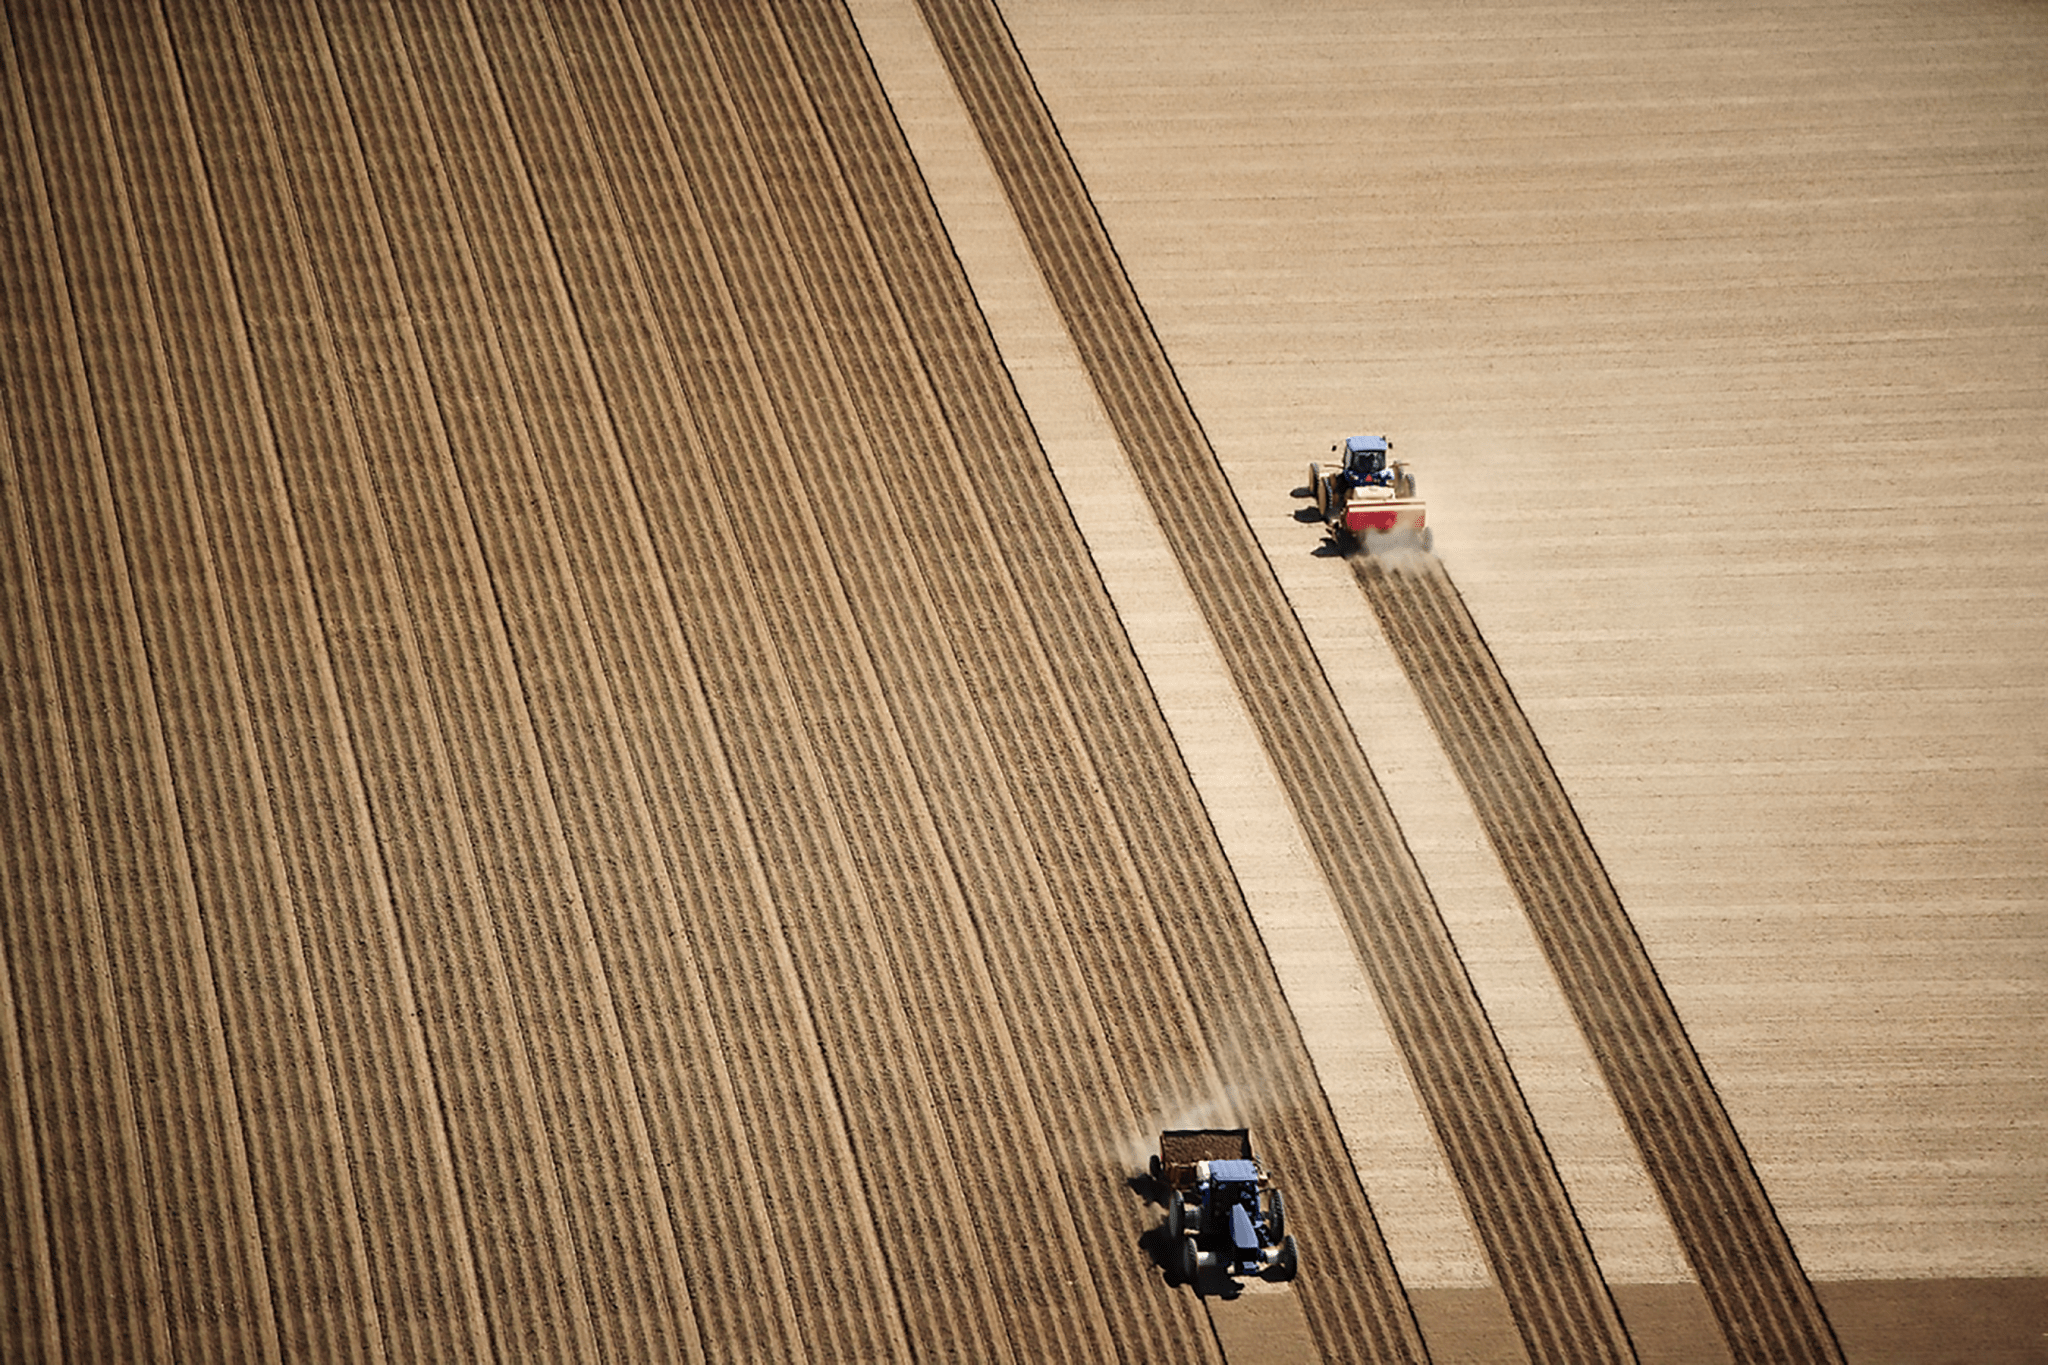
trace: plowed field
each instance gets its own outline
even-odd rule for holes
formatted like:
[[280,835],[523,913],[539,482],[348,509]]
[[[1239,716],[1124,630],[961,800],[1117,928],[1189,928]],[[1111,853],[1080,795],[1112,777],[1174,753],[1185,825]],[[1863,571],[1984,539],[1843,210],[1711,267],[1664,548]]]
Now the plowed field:
[[[1796,1243],[1450,561],[1353,559],[1355,625],[1391,647],[1546,962],[1691,1274],[1659,1318],[1596,1251],[1576,1179],[1475,974],[1358,715],[1181,380],[1004,13],[988,0],[548,3],[428,0],[7,0],[0,37],[5,243],[0,249],[0,1080],[0,1357],[11,1359],[1076,1360],[1457,1360],[1474,1340],[1505,1360],[1840,1360],[1861,1324],[1832,1321]],[[1017,381],[1020,351],[984,310],[1002,282],[971,262],[873,57],[884,31],[909,32],[1012,217],[1060,336],[1170,548],[1158,570],[1187,601],[1304,852],[1296,876],[1327,915],[1444,1169],[1486,1293],[1460,1308],[1399,1263],[1349,1086],[1234,865],[1232,823],[1183,755],[1194,736],[1139,647]],[[1246,1122],[1286,1190],[1305,1273],[1238,1299],[1171,1281],[1141,1153],[1162,1124]]]

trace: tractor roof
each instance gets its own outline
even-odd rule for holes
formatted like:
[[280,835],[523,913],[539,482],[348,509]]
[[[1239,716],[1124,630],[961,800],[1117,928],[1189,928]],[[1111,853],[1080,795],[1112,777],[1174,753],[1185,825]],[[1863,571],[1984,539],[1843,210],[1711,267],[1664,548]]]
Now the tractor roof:
[[1354,436],[1347,439],[1346,444],[1347,452],[1354,454],[1375,451],[1383,453],[1390,449],[1390,444],[1384,436]]
[[1209,1175],[1212,1181],[1235,1183],[1241,1182],[1256,1183],[1260,1180],[1260,1170],[1255,1160],[1214,1160],[1209,1163]]

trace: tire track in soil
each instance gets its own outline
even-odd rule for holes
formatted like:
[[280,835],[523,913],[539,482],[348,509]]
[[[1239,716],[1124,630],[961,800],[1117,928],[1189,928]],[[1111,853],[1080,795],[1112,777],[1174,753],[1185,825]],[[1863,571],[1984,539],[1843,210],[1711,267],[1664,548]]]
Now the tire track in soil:
[[[77,46],[76,16],[43,14],[9,27],[23,79],[15,88],[23,111],[48,137],[34,196],[45,280],[66,296],[43,304],[45,351],[26,367],[33,377],[16,396],[18,429],[50,432],[53,456],[19,467],[26,517],[42,547],[38,561],[76,568],[64,607],[43,617],[71,737],[92,760],[75,768],[89,844],[97,853],[99,930],[124,1045],[151,1097],[132,1111],[158,1258],[176,1271],[162,1277],[164,1322],[153,1346],[195,1360],[279,1350],[241,1111],[226,1050],[219,991],[172,765],[179,718],[155,689],[164,680],[144,629],[154,575],[134,571],[135,529],[124,525],[117,497],[121,453],[137,443],[137,408],[119,362],[122,318],[108,319],[102,289],[122,253],[123,219],[94,214],[84,202],[97,188],[105,205],[108,164],[97,138],[104,106]],[[183,1216],[193,1206],[219,1211],[206,1220]]]
[[[277,830],[277,904],[289,924],[305,1027],[326,1033],[324,1103],[332,1106],[338,1204],[326,1216],[347,1220],[369,1283],[361,1304],[290,1300],[286,1312],[364,1313],[381,1335],[364,1346],[373,1357],[386,1339],[398,1358],[457,1359],[489,1348],[454,1175],[401,932],[375,845],[376,837],[268,426],[264,423],[254,362],[167,32],[154,14],[147,26],[99,22],[96,35],[108,69],[122,71],[129,97],[116,105],[118,137],[128,164],[157,168],[132,186],[140,233],[163,319],[160,334],[189,447],[215,456],[187,462],[195,540],[205,544],[231,610],[224,615],[233,657],[221,660],[265,723],[251,728],[265,794],[249,798]],[[294,1355],[304,1349],[288,1330],[283,1339]],[[221,458],[228,451],[253,452],[250,459]]]
[[[987,664],[996,677],[1050,677],[1049,700],[1061,714],[1046,732],[1071,734],[1077,799],[1059,807],[1063,783],[1032,781],[1030,799],[1051,804],[1037,845],[1092,981],[1114,1054],[1138,1059],[1147,1074],[1125,1082],[1148,1102],[1203,1093],[1190,1061],[1216,1057],[1252,1106],[1264,1149],[1306,1210],[1295,1221],[1328,1261],[1357,1271],[1298,1284],[1323,1349],[1336,1359],[1397,1359],[1422,1355],[1412,1318],[1281,992],[1169,735],[1021,408],[844,7],[816,4],[776,8],[885,280],[931,388],[867,421],[897,456],[884,467],[895,488],[895,515],[923,528],[908,541],[924,550],[928,580],[989,570],[1016,600],[1013,625],[1000,623],[981,644],[971,621],[953,626],[958,638],[999,655],[1004,645],[1040,640],[1034,659]],[[1005,489],[998,528],[932,492],[980,485]],[[1047,773],[1025,736],[1004,761],[1009,772]],[[968,609],[1000,622],[992,604]],[[997,689],[991,713],[1009,700]],[[968,553],[945,553],[963,539]]]
[[[1184,572],[1331,886],[1431,1116],[1527,1348],[1535,1360],[1628,1360],[1633,1351],[1553,1166],[1448,935],[1370,770],[1175,380],[1002,21],[991,6],[921,5],[1134,471],[1175,547]],[[1330,824],[1332,812],[1346,812],[1342,834]]]
[[[818,760],[818,804],[835,812],[851,881],[843,898],[803,920],[804,931],[840,918],[823,936],[835,943],[865,937],[869,964],[855,967],[857,977],[891,982],[894,1007],[883,1031],[834,1065],[839,1076],[895,1055],[916,1067],[907,1080],[917,1110],[902,1112],[884,1096],[885,1131],[856,1109],[854,1129],[869,1171],[900,1167],[905,1185],[937,1180],[933,1198],[911,1197],[903,1209],[883,1190],[874,1213],[896,1247],[943,1246],[952,1233],[958,1265],[931,1268],[955,1282],[937,1293],[924,1283],[899,1285],[911,1331],[943,1341],[976,1315],[1005,1324],[1002,1338],[946,1349],[1074,1350],[1072,1298],[1032,1281],[1074,1265],[1077,1247],[1046,1228],[1021,1097],[1015,1057],[961,912],[960,893],[945,867],[873,669],[874,660],[834,575],[819,573],[814,547],[792,539],[783,508],[763,505],[744,467],[718,466],[743,482],[721,488],[758,581],[787,602],[777,614],[799,639],[805,668],[789,672]],[[800,394],[827,384],[774,254],[763,246],[758,217],[747,233],[723,236],[725,276],[740,315],[756,327],[746,341],[763,388],[745,419],[759,423],[772,411],[799,430]],[[716,134],[726,93],[700,56],[703,99],[679,136],[721,142],[726,151],[694,162],[691,170],[725,178],[708,199],[713,215],[724,211],[744,182],[727,163],[732,143]],[[1004,1237],[1019,1238],[1044,1253],[1025,1282],[998,1293],[988,1256]],[[644,128],[647,111],[611,106],[621,92],[601,86],[586,92],[594,131]],[[690,58],[696,36],[685,27],[639,43],[651,62]],[[991,1199],[969,1199],[957,1173],[964,1153],[997,1153],[1005,1158],[973,1173],[991,1186]],[[522,46],[520,33],[496,30],[490,49],[509,60]],[[777,449],[780,432],[765,428],[739,446],[757,452]],[[615,187],[645,162],[624,155]],[[518,73],[507,73],[502,88],[528,88]],[[659,257],[665,264],[691,248],[680,243]]]
[[1433,556],[1414,566],[1390,567],[1370,555],[1351,556],[1355,576],[1424,705],[1487,830],[1650,1171],[1737,1361],[1839,1361],[1842,1355],[1827,1319],[1732,1124],[1559,779],[1449,575]]
[[[239,291],[280,464],[336,667],[337,684],[378,826],[397,835],[383,840],[397,918],[406,931],[478,1275],[496,1349],[514,1354],[591,1355],[597,1348],[557,1161],[548,1149],[531,1040],[522,1027],[497,918],[506,908],[502,888],[486,881],[487,847],[475,836],[477,813],[455,772],[448,711],[432,688],[419,611],[404,595],[418,578],[402,574],[369,462],[379,411],[357,412],[362,371],[342,365],[333,311],[319,286],[346,276],[352,261],[327,261],[310,229],[333,226],[305,212],[301,186],[269,169],[298,166],[273,119],[278,111],[255,80],[244,15],[175,13],[171,24],[202,145],[214,150],[212,185],[228,257],[240,266]],[[461,635],[472,646],[480,621],[458,617],[433,620],[442,640]]]

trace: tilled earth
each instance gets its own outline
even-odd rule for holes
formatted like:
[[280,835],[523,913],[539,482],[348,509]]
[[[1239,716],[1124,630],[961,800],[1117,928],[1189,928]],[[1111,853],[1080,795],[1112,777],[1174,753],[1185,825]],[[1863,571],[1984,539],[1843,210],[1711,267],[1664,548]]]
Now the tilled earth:
[[[1220,1097],[1282,1177],[1307,1268],[1282,1305],[1326,1360],[1455,1358],[1399,1271],[1314,1052],[854,22],[841,3],[114,3],[9,4],[5,30],[6,351],[0,400],[1,708],[0,1073],[6,1080],[0,1353],[11,1359],[1237,1359],[1261,1354],[1165,1274],[1130,1145],[1198,1097]],[[1409,839],[1118,254],[1002,14],[984,0],[925,0],[918,8],[1079,359],[1284,794],[1456,1184],[1518,1350],[1538,1362],[1646,1359]],[[1381,630],[1454,769],[1621,1115],[1707,1307],[1700,1350],[1741,1360],[1839,1360],[1855,1334],[1818,1290],[1592,841],[1444,560],[1354,558],[1359,630]]]

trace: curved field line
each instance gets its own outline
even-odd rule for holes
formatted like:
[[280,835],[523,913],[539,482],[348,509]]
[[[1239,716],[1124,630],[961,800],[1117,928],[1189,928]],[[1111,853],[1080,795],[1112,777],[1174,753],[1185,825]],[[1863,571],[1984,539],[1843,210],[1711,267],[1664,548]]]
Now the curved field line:
[[1361,750],[1256,544],[1135,297],[1009,36],[991,6],[926,4],[922,7],[1122,445],[1159,518],[1326,875],[1410,1065],[1532,1357],[1541,1360],[1629,1360],[1633,1351],[1532,1119]]
[[1352,558],[1355,576],[1444,743],[1611,1088],[1738,1360],[1840,1360],[1831,1328],[1741,1143],[1554,769],[1449,576],[1433,558],[1418,568],[1388,567],[1368,554]]

